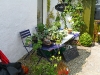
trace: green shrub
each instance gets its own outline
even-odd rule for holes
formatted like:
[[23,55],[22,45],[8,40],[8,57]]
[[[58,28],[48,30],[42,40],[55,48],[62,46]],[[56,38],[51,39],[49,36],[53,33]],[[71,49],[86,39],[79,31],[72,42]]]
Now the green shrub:
[[79,43],[80,41],[81,45],[86,46],[88,47],[92,45],[92,37],[86,32],[84,33],[80,36]]

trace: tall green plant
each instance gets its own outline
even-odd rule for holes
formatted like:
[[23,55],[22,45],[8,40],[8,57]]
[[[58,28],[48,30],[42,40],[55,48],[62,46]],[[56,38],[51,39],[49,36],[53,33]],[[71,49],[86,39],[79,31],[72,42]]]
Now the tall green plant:
[[82,3],[78,2],[78,3],[75,7],[75,9],[73,13],[72,14],[72,18],[73,22],[74,22],[72,26],[73,30],[82,32],[82,29],[85,25],[85,23],[83,19],[83,14],[82,16],[83,12],[83,7]]
[[[82,32],[82,30],[85,26],[85,23],[83,19],[83,14],[82,16],[83,12],[83,7],[82,0],[80,0],[82,1],[78,0],[78,3],[73,5],[72,6],[72,2],[71,1],[73,0],[65,0],[68,2],[68,6],[65,7],[64,13],[66,14],[70,14],[71,17],[72,15],[72,22],[73,20],[72,28],[74,31],[78,31]],[[65,14],[65,16],[66,16],[66,15]]]

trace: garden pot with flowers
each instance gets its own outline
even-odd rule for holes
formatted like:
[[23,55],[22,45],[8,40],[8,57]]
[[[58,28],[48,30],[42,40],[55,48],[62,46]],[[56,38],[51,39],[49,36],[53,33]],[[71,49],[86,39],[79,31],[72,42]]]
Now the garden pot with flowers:
[[52,63],[55,65],[53,66],[57,68],[56,69],[57,75],[68,75],[69,73],[69,69],[64,62],[63,60],[62,62],[62,57],[60,55],[60,51],[59,51],[57,56],[53,56],[51,57],[52,61]]
[[69,69],[65,64],[64,62],[60,62],[59,64],[58,62],[57,69],[57,75],[68,75],[69,73]]

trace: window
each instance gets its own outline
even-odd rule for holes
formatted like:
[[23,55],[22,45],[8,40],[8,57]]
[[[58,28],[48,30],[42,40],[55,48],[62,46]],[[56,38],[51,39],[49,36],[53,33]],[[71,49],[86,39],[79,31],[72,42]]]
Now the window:
[[100,0],[96,0],[95,13],[95,17],[94,15],[95,20],[100,20]]

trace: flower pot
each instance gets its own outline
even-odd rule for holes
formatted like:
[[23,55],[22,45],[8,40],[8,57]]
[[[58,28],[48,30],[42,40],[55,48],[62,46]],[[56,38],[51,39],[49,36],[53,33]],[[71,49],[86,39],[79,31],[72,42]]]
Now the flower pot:
[[57,75],[68,75],[69,73],[69,69],[64,62],[60,62],[59,64],[58,62],[57,69]]
[[22,64],[22,69],[24,73],[24,74],[28,74],[29,70],[29,68],[27,66],[23,65]]
[[71,34],[72,33],[72,29],[68,29],[68,34]]

